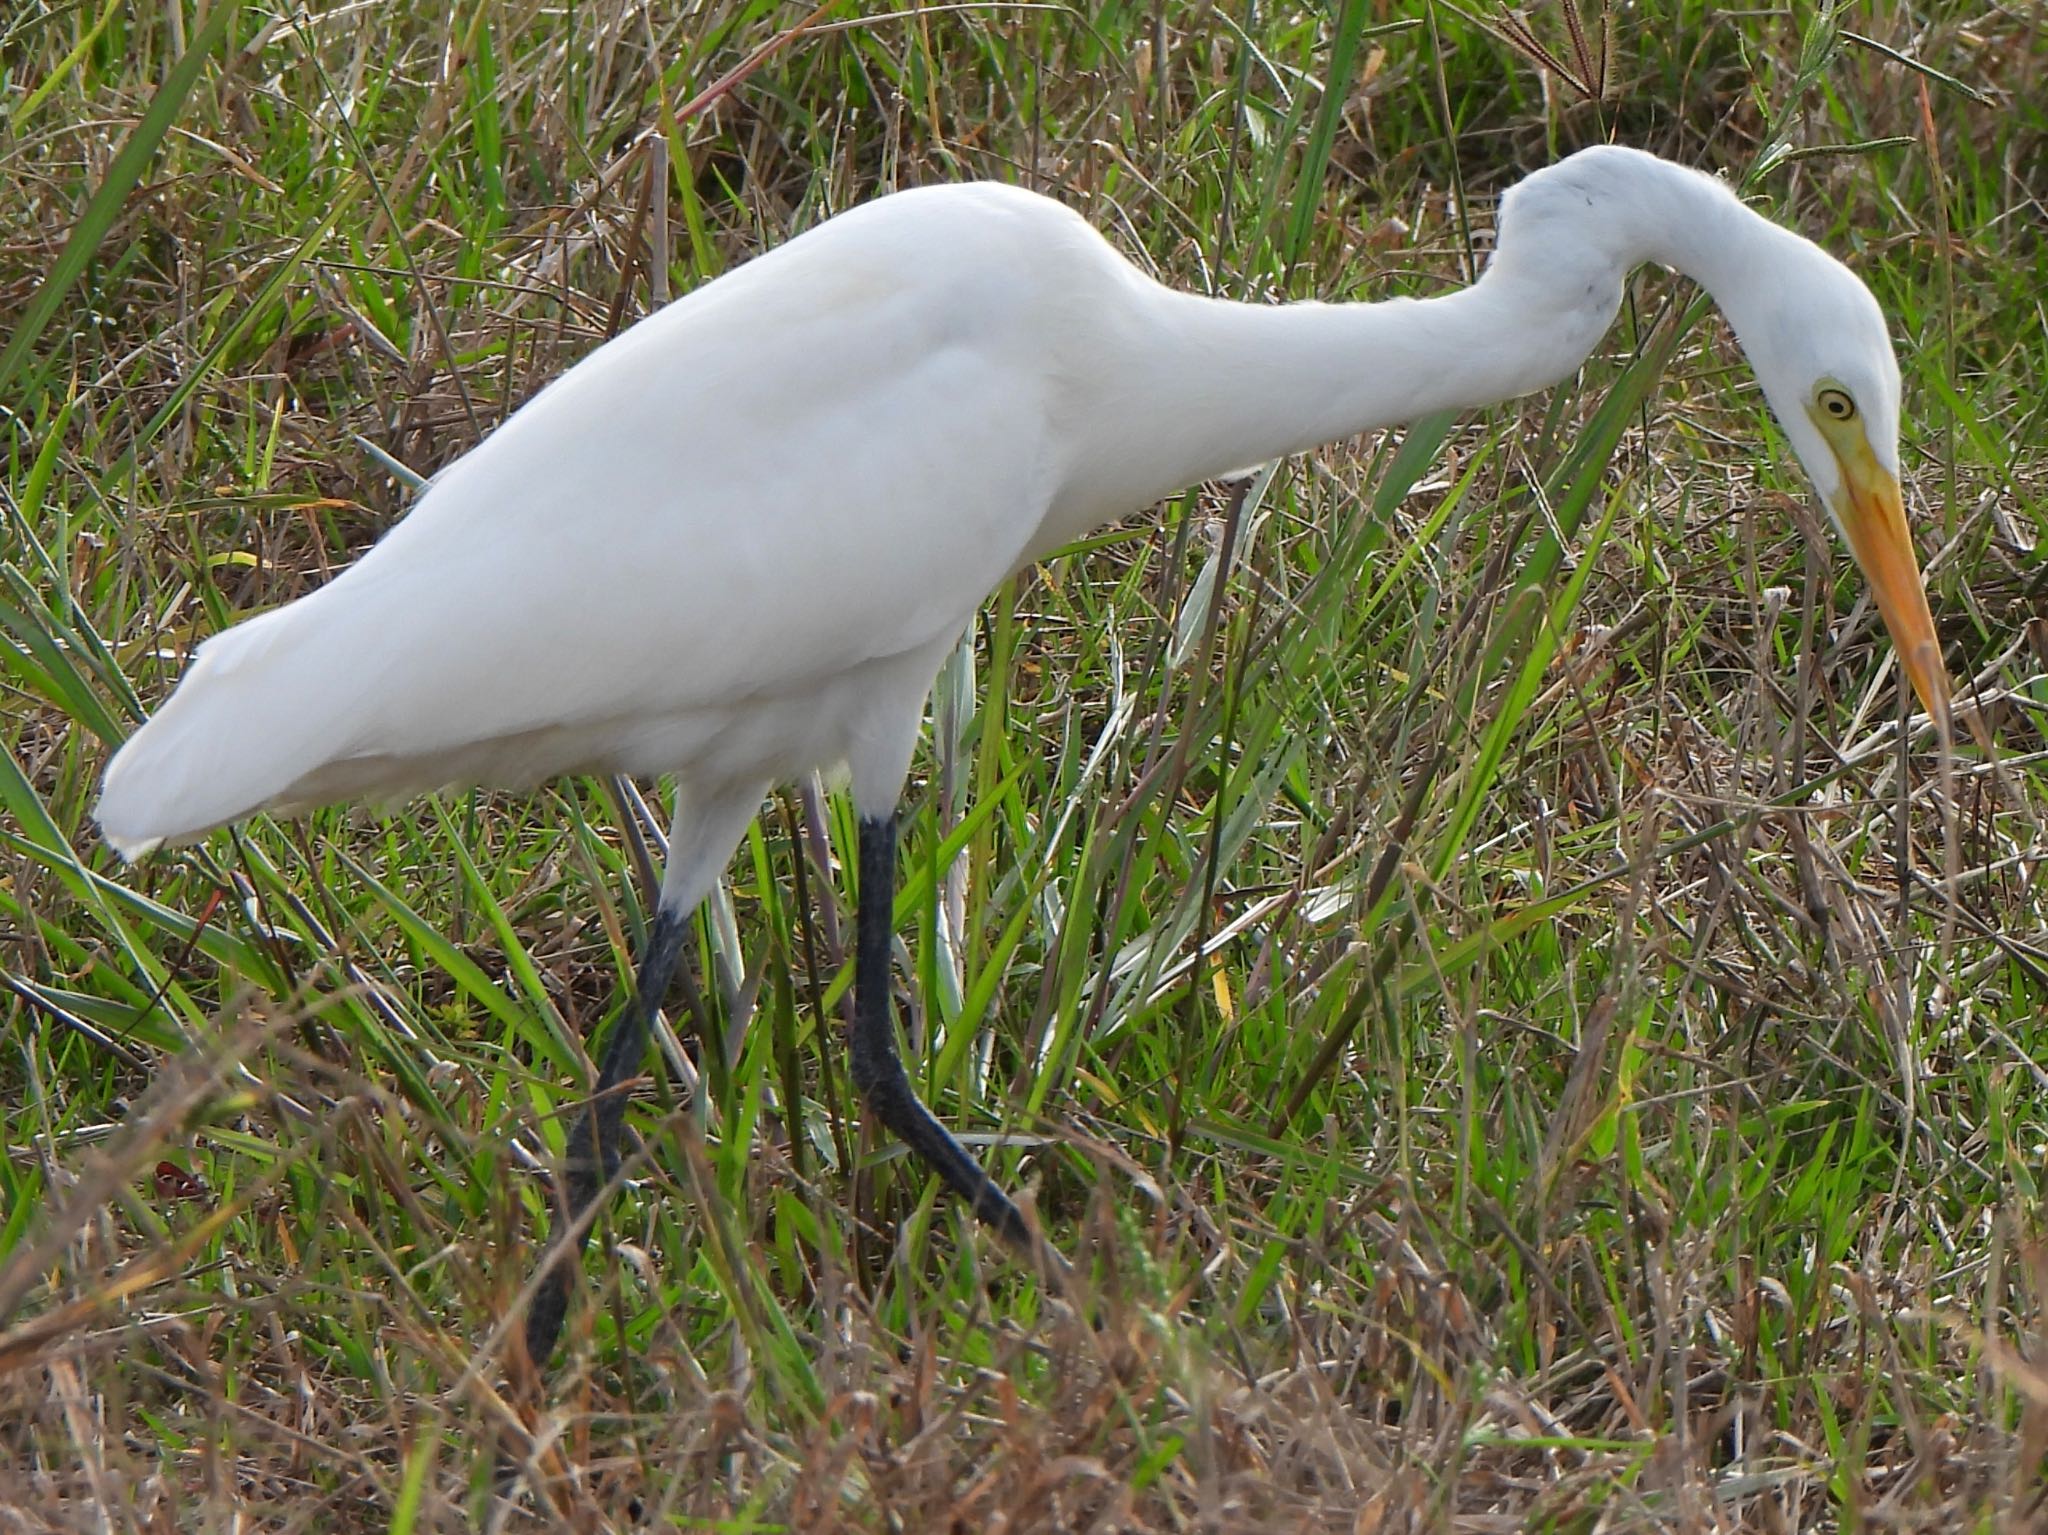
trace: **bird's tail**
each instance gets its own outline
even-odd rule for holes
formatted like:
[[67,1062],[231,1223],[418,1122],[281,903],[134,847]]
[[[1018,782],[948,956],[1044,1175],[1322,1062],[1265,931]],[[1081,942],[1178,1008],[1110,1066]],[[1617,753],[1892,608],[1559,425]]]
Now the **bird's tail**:
[[106,839],[125,860],[133,861],[161,845],[192,841],[218,826],[287,802],[292,787],[337,751],[338,690],[353,691],[356,680],[347,677],[334,647],[294,644],[297,612],[280,609],[206,641],[167,703],[119,749],[105,772],[95,816]]

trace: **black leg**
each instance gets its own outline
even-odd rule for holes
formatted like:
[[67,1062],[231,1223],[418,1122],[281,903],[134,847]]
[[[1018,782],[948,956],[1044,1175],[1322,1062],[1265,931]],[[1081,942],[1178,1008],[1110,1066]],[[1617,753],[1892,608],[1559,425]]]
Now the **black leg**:
[[900,1060],[892,1019],[890,978],[897,825],[894,813],[881,820],[860,820],[854,1023],[851,1040],[851,1076],[867,1106],[938,1174],[949,1190],[968,1201],[977,1217],[1043,1270],[1063,1267],[1057,1257],[1035,1239],[1018,1208],[986,1175],[969,1152],[936,1120],[918,1098]]
[[542,1257],[547,1272],[527,1317],[526,1351],[537,1368],[545,1365],[560,1334],[589,1224],[581,1219],[617,1170],[626,1096],[622,1085],[637,1073],[650,1036],[653,1018],[673,979],[681,953],[688,913],[659,907],[636,980],[634,994],[612,1030],[591,1101],[578,1117],[566,1140],[555,1236]]

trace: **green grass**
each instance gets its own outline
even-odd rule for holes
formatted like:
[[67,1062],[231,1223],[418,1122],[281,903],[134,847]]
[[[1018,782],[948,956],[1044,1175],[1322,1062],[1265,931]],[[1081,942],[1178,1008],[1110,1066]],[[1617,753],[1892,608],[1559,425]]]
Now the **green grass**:
[[[308,15],[29,1],[0,23],[0,1017],[1,1500],[25,1530],[682,1528],[728,1530],[2033,1528],[2048,1437],[2040,1186],[2048,1127],[2043,398],[2038,166],[2048,151],[2048,45],[2025,15],[1923,5],[1825,15],[1662,5],[1618,11],[1597,101],[1456,7],[836,9],[705,100],[806,9],[389,5]],[[1516,406],[1343,445],[1136,517],[996,594],[939,684],[906,818],[900,972],[924,1090],[1078,1259],[1100,1328],[1082,1326],[859,1121],[841,1050],[854,824],[843,802],[802,786],[768,803],[694,947],[714,1037],[697,1102],[664,1081],[642,1097],[634,1189],[606,1215],[555,1378],[509,1377],[494,1346],[546,1227],[541,1179],[647,914],[638,849],[665,820],[653,787],[584,782],[263,823],[124,871],[89,822],[105,756],[206,634],[314,588],[401,514],[411,476],[432,473],[615,325],[882,188],[975,174],[1053,190],[1176,283],[1244,297],[1428,294],[1460,280],[1501,188],[1558,153],[1611,136],[1718,170],[1857,266],[1893,316],[1907,382],[1907,490],[1953,670],[2000,755],[1898,747],[1891,652],[1720,321],[1653,271],[1578,382]],[[1544,8],[1528,24],[1576,75],[1600,49]],[[501,1457],[530,1468],[517,1508],[492,1498]]]

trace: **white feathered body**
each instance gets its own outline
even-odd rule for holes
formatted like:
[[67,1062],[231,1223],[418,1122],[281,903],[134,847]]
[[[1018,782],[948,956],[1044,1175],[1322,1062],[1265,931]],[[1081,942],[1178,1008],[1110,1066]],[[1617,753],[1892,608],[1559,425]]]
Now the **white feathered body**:
[[1570,375],[1612,321],[1628,267],[1647,258],[1683,264],[1723,299],[1801,460],[1826,495],[1839,477],[1801,404],[1824,373],[1868,399],[1878,459],[1896,470],[1897,374],[1874,302],[1833,258],[1745,209],[1717,182],[1643,153],[1603,145],[1531,175],[1507,196],[1496,253],[1479,283],[1434,300],[1244,305],[1176,293],[1145,277],[1069,209],[1021,189],[981,183],[904,191],[851,210],[679,300],[593,352],[442,473],[380,544],[323,589],[208,641],[167,703],[113,759],[97,812],[106,837],[128,857],[253,813],[358,797],[385,800],[455,782],[520,786],[574,770],[675,774],[685,797],[717,808],[701,861],[712,865],[767,786],[845,760],[865,814],[893,805],[934,671],[986,594],[1008,574],[1098,525],[1199,479],[1432,410],[1509,398]]
[[789,778],[848,758],[868,720],[921,702],[933,671],[986,592],[1015,568],[1105,515],[1093,507],[1048,520],[1081,440],[1068,419],[1090,386],[1055,365],[1026,370],[1004,364],[1020,354],[1052,359],[1066,318],[1149,287],[1078,215],[1018,189],[983,184],[901,194],[851,212],[673,303],[583,359],[433,481],[412,511],[359,561],[319,591],[206,641],[174,695],[110,765],[97,815],[110,842],[130,856],[253,813],[359,797],[383,800],[452,783],[527,785],[566,771],[674,772],[700,791]]

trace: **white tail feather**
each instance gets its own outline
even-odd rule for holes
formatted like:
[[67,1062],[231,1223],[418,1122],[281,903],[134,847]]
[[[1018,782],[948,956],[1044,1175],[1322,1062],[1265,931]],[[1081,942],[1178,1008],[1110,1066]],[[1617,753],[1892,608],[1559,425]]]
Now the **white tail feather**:
[[283,807],[293,787],[340,746],[347,709],[336,705],[352,690],[337,675],[336,646],[306,642],[303,608],[270,614],[215,637],[201,647],[189,671],[166,704],[123,745],[106,771],[95,815],[105,838],[125,860],[134,861],[160,845],[191,842],[214,828],[263,809]]

